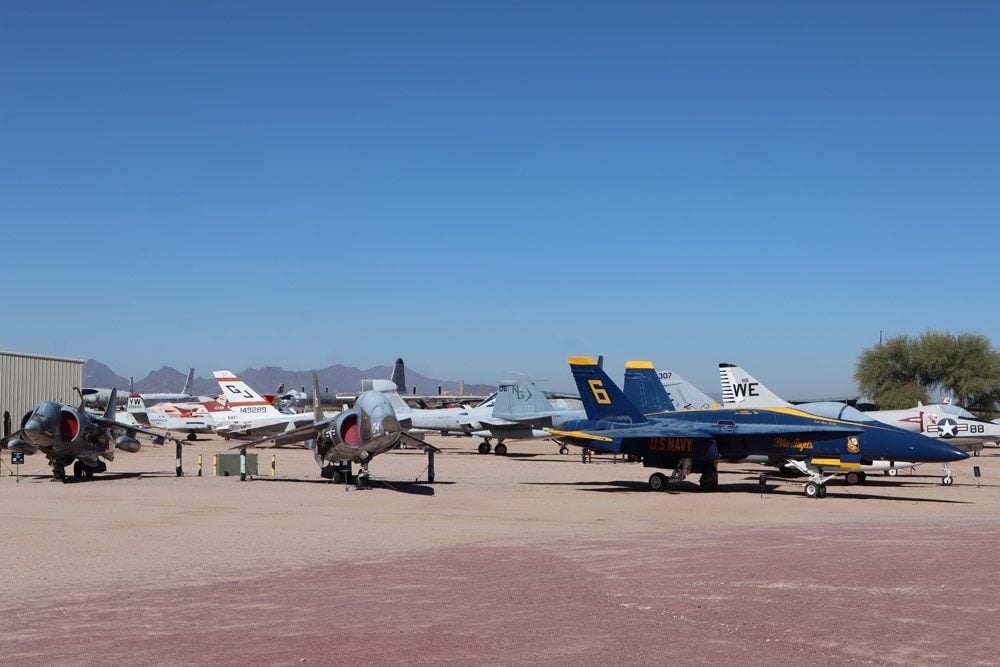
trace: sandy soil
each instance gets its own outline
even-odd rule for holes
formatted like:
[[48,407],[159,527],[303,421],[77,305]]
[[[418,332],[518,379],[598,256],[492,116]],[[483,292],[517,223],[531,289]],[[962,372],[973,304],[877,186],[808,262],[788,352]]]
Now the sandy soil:
[[[19,482],[10,475],[5,454],[1,480],[0,664],[78,664],[87,660],[128,664],[283,664],[340,660],[369,663],[596,663],[610,660],[704,664],[736,659],[749,664],[818,662],[998,664],[1000,656],[988,627],[1000,606],[1000,583],[989,567],[1000,546],[1000,450],[954,465],[955,485],[940,485],[940,467],[922,466],[915,475],[871,478],[863,487],[832,484],[827,499],[806,499],[795,480],[772,480],[762,497],[757,486],[758,466],[724,466],[719,493],[702,494],[690,482],[667,494],[646,491],[647,468],[600,458],[585,466],[578,455],[560,456],[550,443],[513,444],[511,457],[479,456],[472,440],[431,438],[446,450],[436,461],[437,483],[422,483],[427,457],[413,450],[381,455],[371,464],[376,488],[360,491],[322,481],[308,451],[278,450],[276,478],[212,478],[211,455],[227,444],[202,440],[185,449],[185,478],[173,476],[173,447],[119,455],[107,474],[82,483],[50,482],[43,457],[29,458]],[[194,476],[198,452],[204,453],[205,477]],[[270,451],[261,455],[262,472],[269,467]],[[982,468],[978,487],[972,467]]]

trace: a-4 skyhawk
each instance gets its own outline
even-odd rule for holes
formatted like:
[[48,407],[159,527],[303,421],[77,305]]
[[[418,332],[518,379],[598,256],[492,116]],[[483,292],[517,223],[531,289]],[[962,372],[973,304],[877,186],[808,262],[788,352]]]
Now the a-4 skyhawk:
[[[587,420],[571,421],[551,432],[565,442],[600,450],[641,456],[645,467],[672,469],[671,480],[679,481],[692,471],[701,473],[700,486],[706,490],[714,490],[718,484],[718,461],[742,461],[751,456],[761,457],[793,467],[808,477],[802,488],[808,497],[826,496],[826,483],[840,473],[876,459],[939,462],[957,461],[967,458],[967,454],[941,442],[885,425],[862,424],[822,418],[794,409],[712,409],[644,414],[588,356],[568,359],[587,414]],[[651,362],[629,362],[628,367],[647,379],[647,392],[664,391]],[[649,479],[650,489],[664,489],[669,479],[657,471]]]

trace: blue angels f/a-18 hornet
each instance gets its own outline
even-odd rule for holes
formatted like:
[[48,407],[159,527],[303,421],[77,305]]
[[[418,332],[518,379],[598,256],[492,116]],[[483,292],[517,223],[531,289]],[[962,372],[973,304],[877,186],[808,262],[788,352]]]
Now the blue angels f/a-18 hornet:
[[[569,361],[588,419],[568,422],[550,432],[563,442],[602,451],[641,456],[645,467],[672,469],[671,481],[681,481],[691,472],[701,473],[700,484],[705,491],[718,488],[718,461],[740,461],[752,457],[784,462],[809,477],[802,488],[808,497],[825,497],[826,483],[838,473],[853,470],[872,460],[902,460],[918,462],[947,462],[965,459],[969,455],[947,444],[889,426],[855,423],[819,417],[793,409],[717,409],[674,412],[651,362],[628,362],[626,371],[635,402],[629,399],[590,357],[571,357]],[[669,479],[659,471],[648,479],[651,490],[664,489]]]

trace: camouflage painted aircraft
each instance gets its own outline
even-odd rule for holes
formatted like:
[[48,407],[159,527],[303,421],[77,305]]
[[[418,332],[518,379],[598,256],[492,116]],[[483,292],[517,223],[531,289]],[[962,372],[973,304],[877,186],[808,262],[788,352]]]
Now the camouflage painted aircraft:
[[318,376],[314,376],[314,400],[313,421],[307,425],[232,447],[244,451],[250,447],[284,447],[292,445],[305,446],[312,450],[322,476],[333,481],[349,483],[352,479],[351,464],[362,466],[356,480],[359,487],[367,486],[369,479],[368,467],[371,459],[404,443],[424,449],[429,454],[428,479],[433,482],[433,454],[440,450],[405,433],[387,397],[379,391],[366,391],[358,395],[352,408],[329,416],[324,413],[321,406]]
[[[948,403],[932,405],[921,405],[907,410],[881,410],[861,412],[843,403],[833,402],[798,403],[795,408],[820,416],[857,421],[872,420],[933,438],[944,440],[953,446],[978,452],[984,443],[1000,441],[1000,425],[977,418],[966,410]],[[720,364],[719,370],[724,404],[730,407],[791,407],[790,403],[782,399],[739,366],[731,364]],[[942,480],[946,485],[951,483],[951,476],[947,469]]]
[[46,455],[55,479],[67,481],[65,467],[73,464],[73,478],[80,479],[108,470],[105,461],[113,461],[116,448],[132,453],[138,452],[141,447],[136,435],[144,435],[159,443],[169,438],[180,447],[181,440],[143,429],[123,424],[114,420],[114,408],[117,390],[111,390],[107,407],[101,416],[84,411],[82,405],[78,408],[54,401],[43,401],[23,417],[19,431],[4,440],[7,450],[31,455],[41,451]]
[[[588,417],[584,420],[571,421],[550,431],[564,442],[600,450],[641,456],[645,467],[674,469],[670,479],[680,482],[691,472],[701,472],[700,486],[707,491],[718,487],[718,461],[742,461],[753,455],[793,467],[808,477],[802,489],[809,498],[826,496],[826,483],[839,473],[875,459],[944,462],[966,459],[968,455],[944,443],[892,427],[823,418],[793,409],[719,409],[645,413],[588,357],[573,357],[568,359]],[[666,401],[660,381],[650,362],[628,362],[640,394]],[[669,479],[658,471],[648,479],[651,490],[665,489]]]

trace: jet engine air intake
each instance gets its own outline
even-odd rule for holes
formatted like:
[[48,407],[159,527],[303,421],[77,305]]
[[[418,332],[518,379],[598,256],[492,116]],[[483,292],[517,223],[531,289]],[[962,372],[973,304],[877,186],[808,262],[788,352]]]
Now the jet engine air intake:
[[344,414],[338,421],[337,432],[342,442],[351,447],[356,447],[360,445],[360,431],[359,420],[357,412],[352,411]]
[[79,433],[80,429],[79,421],[76,414],[70,410],[64,410],[60,411],[59,423],[60,435],[63,440],[69,442],[73,441]]

